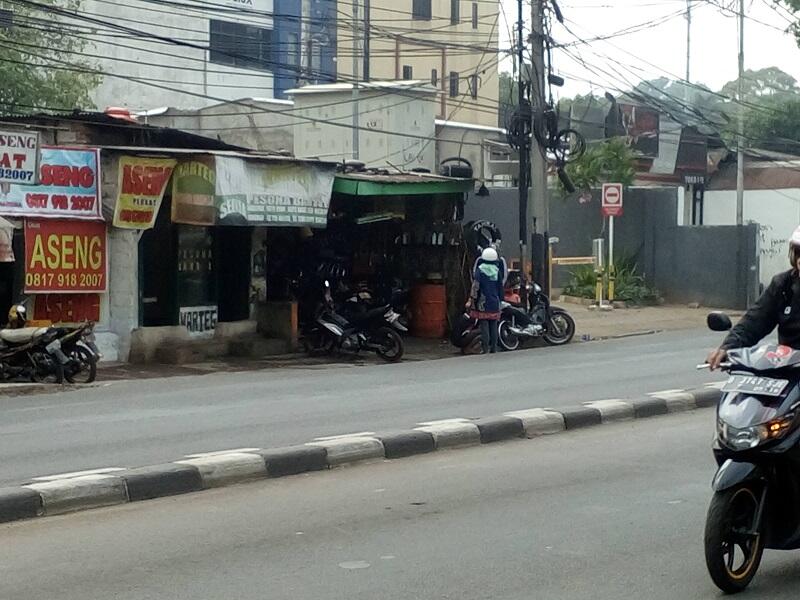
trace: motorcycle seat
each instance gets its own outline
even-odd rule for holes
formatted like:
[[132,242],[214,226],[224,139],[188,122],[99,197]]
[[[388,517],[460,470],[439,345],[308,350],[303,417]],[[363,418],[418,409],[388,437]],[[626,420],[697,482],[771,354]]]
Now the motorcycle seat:
[[0,330],[0,339],[5,342],[13,344],[21,344],[30,342],[40,337],[46,333],[49,328],[43,327],[25,327],[27,328],[13,329],[4,329]]

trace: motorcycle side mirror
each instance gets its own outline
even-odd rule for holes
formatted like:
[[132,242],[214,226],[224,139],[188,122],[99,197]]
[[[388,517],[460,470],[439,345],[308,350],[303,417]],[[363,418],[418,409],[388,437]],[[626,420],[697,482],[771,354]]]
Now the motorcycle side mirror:
[[707,324],[709,329],[713,331],[721,332],[730,330],[732,328],[732,324],[731,320],[727,314],[720,312],[710,312],[707,317]]

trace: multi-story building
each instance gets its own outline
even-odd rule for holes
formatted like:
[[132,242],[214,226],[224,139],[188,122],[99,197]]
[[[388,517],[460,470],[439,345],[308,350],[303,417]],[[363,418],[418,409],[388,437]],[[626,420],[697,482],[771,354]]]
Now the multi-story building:
[[[496,127],[497,121],[499,86],[498,69],[498,28],[501,23],[498,3],[484,0],[355,0],[337,3],[338,37],[336,72],[339,81],[353,82],[355,64],[357,80],[428,80],[440,91],[436,114],[440,119]],[[357,10],[357,20],[352,18]]]

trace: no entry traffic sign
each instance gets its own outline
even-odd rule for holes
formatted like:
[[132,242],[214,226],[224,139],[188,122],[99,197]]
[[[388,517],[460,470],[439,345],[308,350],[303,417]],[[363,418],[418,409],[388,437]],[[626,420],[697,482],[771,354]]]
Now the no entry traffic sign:
[[623,212],[623,187],[621,183],[605,183],[602,187],[602,200],[601,209],[604,217],[613,217],[622,216]]

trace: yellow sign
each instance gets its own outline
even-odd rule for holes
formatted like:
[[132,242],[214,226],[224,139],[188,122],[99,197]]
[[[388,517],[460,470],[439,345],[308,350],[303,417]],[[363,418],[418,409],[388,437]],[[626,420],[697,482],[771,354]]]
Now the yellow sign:
[[118,196],[113,221],[114,226],[129,229],[151,229],[154,225],[166,187],[177,161],[173,159],[149,158],[130,156],[122,156],[119,160]]

